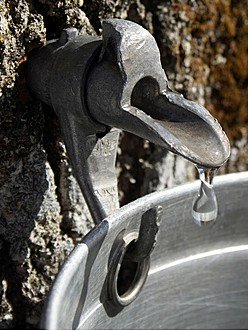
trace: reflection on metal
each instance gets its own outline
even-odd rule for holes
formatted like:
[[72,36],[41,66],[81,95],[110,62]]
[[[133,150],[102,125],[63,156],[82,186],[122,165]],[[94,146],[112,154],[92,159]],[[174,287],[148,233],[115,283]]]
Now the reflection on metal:
[[223,255],[229,253],[247,251],[248,249],[248,245],[238,245],[240,246],[235,246],[223,248],[206,252],[198,254],[181,259],[175,261],[161,266],[152,270],[150,273],[150,275],[163,271],[169,268],[178,266],[184,263],[195,261],[203,258],[207,258],[209,257]]
[[[154,265],[156,252],[151,261],[150,255],[156,244],[160,219],[167,216],[168,210],[174,201],[167,198],[169,193],[148,196],[119,210],[117,183],[115,172],[115,162],[120,128],[133,133],[186,158],[202,167],[217,168],[228,159],[230,152],[229,141],[218,123],[204,107],[187,100],[181,95],[171,90],[160,62],[160,54],[154,38],[149,32],[133,22],[114,19],[103,21],[103,38],[85,35],[79,36],[75,28],[65,29],[58,40],[51,41],[30,55],[27,79],[31,90],[40,100],[53,107],[59,119],[64,139],[73,169],[93,218],[98,227],[85,237],[83,243],[78,245],[64,266],[56,281],[50,297],[45,315],[44,326],[50,329],[85,328],[97,328],[93,323],[98,319],[100,328],[110,326],[123,328],[127,326],[127,319],[122,319],[122,323],[116,323],[120,316],[126,314],[131,302],[136,299],[147,278],[150,262]],[[102,309],[86,322],[87,316],[100,300]],[[181,218],[183,210],[179,208],[180,213],[175,209],[173,219],[176,227]],[[171,257],[168,248],[159,252],[161,257]],[[185,206],[187,196],[177,202]],[[186,230],[185,235],[189,237],[193,234]],[[179,244],[174,240],[170,248]],[[146,316],[150,313],[149,307]]]
[[[45,311],[42,327],[49,329],[187,329],[236,329],[248,327],[248,207],[247,199],[248,189],[248,172],[216,177],[215,187],[219,208],[218,221],[214,222],[212,227],[197,227],[191,220],[191,211],[192,199],[199,187],[200,183],[196,182],[160,192],[153,193],[123,207],[107,218],[84,238],[83,242],[77,246],[60,272],[51,291]],[[163,210],[156,245],[150,259],[150,268],[147,280],[139,296],[130,304],[123,307],[109,303],[108,289],[109,270],[117,242],[120,238],[139,231],[143,213],[161,204]],[[133,238],[129,236],[126,245]]]

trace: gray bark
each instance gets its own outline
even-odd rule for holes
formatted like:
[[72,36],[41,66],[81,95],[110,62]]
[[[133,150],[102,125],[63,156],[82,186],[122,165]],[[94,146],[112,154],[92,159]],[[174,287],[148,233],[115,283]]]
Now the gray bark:
[[[200,20],[210,9],[201,1],[173,1],[79,0],[22,0],[16,1],[0,0],[0,67],[1,71],[0,84],[1,119],[0,208],[0,289],[0,328],[9,328],[15,326],[34,328],[39,324],[42,305],[53,280],[63,262],[75,245],[93,225],[89,212],[77,183],[72,173],[56,117],[52,110],[32,98],[26,87],[24,71],[26,56],[31,49],[38,47],[47,40],[58,37],[64,27],[73,26],[79,29],[79,33],[101,34],[101,18],[113,17],[133,20],[148,29],[155,37],[161,50],[162,62],[172,87],[183,93],[187,97],[204,104],[206,99],[211,106],[213,100],[211,80],[213,68],[207,60],[205,52],[222,63],[225,55],[221,47],[218,54],[211,51],[211,40],[219,37],[215,26],[209,27],[207,33],[197,33],[195,26],[203,24]],[[183,159],[125,132],[121,137],[117,163],[117,170],[121,203],[124,204],[152,191],[166,188],[194,179],[194,166]],[[247,156],[246,132],[243,128],[243,136],[233,149],[231,160],[223,171],[247,170]]]

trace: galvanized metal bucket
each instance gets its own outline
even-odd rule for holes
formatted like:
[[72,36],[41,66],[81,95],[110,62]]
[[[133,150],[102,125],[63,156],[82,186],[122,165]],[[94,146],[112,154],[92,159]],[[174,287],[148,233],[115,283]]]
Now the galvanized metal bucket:
[[[217,177],[214,184],[219,207],[218,218],[211,227],[197,227],[192,220],[192,200],[199,187],[199,181],[171,189],[151,194],[123,207],[107,218],[86,236],[69,257],[59,274],[51,291],[44,314],[42,327],[48,329],[180,329],[184,328],[197,329],[235,329],[248,328],[248,172]],[[134,267],[134,272],[126,283],[130,283],[129,287],[121,287],[119,277],[124,276],[121,267],[128,245],[135,237],[139,229],[142,214],[153,207],[162,205],[162,217],[156,246],[151,255],[149,272],[145,285],[143,280],[146,267],[139,264]],[[113,256],[118,246],[120,236],[125,237],[130,237],[125,240],[116,272],[111,271]],[[125,303],[137,287],[144,285],[138,297],[131,303]],[[109,297],[109,287],[116,296],[113,303]]]

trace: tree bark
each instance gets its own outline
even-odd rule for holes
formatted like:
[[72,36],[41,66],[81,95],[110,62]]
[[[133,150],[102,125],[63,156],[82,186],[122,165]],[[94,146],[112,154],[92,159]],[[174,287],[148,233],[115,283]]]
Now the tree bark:
[[[101,35],[101,19],[113,17],[132,20],[146,28],[154,35],[160,48],[162,63],[172,87],[191,99],[206,105],[220,121],[231,138],[233,148],[230,160],[220,172],[248,170],[247,151],[247,128],[248,116],[245,104],[246,95],[245,82],[247,78],[247,62],[245,45],[245,1],[217,0],[204,1],[180,0],[131,0],[56,0],[0,0],[0,96],[1,108],[0,221],[0,296],[1,300],[0,313],[0,328],[8,328],[20,326],[30,328],[38,327],[43,303],[52,282],[63,262],[77,243],[93,225],[90,215],[78,185],[72,173],[56,116],[51,109],[41,104],[29,94],[25,80],[25,64],[27,55],[32,49],[41,45],[47,40],[57,38],[63,28],[71,26],[78,28],[80,34],[86,33]],[[122,205],[150,192],[180,184],[195,177],[194,166],[183,159],[128,133],[122,133],[117,162],[117,170],[119,182],[120,200]]]

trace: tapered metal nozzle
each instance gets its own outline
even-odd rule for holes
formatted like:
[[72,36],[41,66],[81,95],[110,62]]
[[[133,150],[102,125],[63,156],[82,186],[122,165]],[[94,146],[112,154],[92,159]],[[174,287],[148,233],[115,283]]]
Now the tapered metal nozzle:
[[171,90],[168,85],[168,81],[161,65],[159,51],[155,41],[151,34],[140,26],[132,22],[121,20],[106,20],[103,25],[103,46],[99,62],[95,66],[89,76],[87,88],[87,101],[90,112],[94,119],[111,127],[117,127],[137,135],[180,155],[201,166],[214,168],[223,165],[230,155],[230,147],[228,139],[219,124],[204,107],[186,99],[181,95]]

